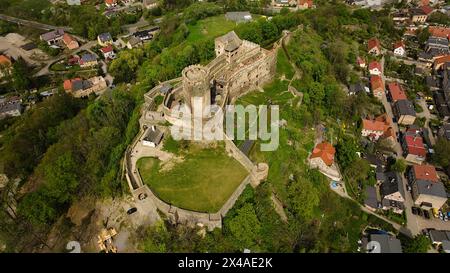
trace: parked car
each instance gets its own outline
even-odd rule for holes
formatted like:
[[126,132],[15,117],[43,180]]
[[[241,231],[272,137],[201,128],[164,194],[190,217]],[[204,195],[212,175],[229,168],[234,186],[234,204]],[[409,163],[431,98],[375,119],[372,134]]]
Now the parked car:
[[420,216],[423,216],[423,210],[419,208],[417,208],[418,212],[419,217]]
[[414,215],[418,215],[419,213],[419,208],[415,207],[411,207],[412,212]]
[[131,208],[127,211],[128,216],[129,215],[130,215],[136,212],[137,210],[137,208],[135,207]]
[[448,215],[444,215],[444,221],[447,222],[449,218]]
[[430,219],[430,215],[428,211],[427,210],[423,210],[424,217],[427,219]]
[[434,208],[432,209],[433,215],[436,219],[437,218],[439,217],[439,213],[438,209]]

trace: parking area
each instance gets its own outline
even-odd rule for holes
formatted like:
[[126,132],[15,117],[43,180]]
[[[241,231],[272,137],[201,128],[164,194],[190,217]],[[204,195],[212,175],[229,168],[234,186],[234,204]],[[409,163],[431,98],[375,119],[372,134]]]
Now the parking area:
[[29,50],[28,51],[21,48],[24,45],[30,42],[24,37],[16,33],[9,33],[8,35],[0,37],[0,51],[4,54],[12,57],[15,59],[22,58],[28,63],[34,66],[38,66],[49,58],[44,52],[37,48]]

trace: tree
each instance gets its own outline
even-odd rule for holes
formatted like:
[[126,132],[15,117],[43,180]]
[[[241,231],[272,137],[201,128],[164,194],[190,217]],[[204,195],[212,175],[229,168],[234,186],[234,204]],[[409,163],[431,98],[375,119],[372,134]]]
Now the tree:
[[399,158],[397,159],[396,159],[395,163],[391,166],[391,170],[396,172],[403,173],[405,172],[406,168],[406,163],[404,159]]
[[22,91],[26,90],[30,87],[31,81],[29,77],[29,75],[28,68],[26,63],[22,58],[18,58],[18,59],[13,65],[12,73],[11,77],[13,82],[13,85],[16,91]]
[[449,157],[450,151],[450,141],[447,140],[443,138],[439,138],[434,147],[435,153],[433,157],[433,160],[438,164],[443,167],[446,167],[450,165],[450,155]]
[[312,183],[300,175],[295,181],[291,183],[288,189],[289,197],[290,195],[291,208],[294,214],[302,220],[309,221],[313,217],[314,209],[318,206],[319,202],[319,195],[317,190]]
[[348,135],[344,135],[344,136],[339,142],[336,148],[337,152],[337,158],[342,168],[345,169],[353,163],[353,162],[357,160],[358,156],[357,154],[358,150],[358,146],[354,139]]
[[430,239],[424,235],[422,234],[421,234],[416,236],[412,239],[405,239],[403,245],[403,251],[406,253],[426,253],[428,250],[430,246]]
[[254,209],[252,205],[247,203],[237,210],[236,216],[229,220],[226,225],[238,247],[242,248],[249,248],[255,245],[258,238],[261,226]]

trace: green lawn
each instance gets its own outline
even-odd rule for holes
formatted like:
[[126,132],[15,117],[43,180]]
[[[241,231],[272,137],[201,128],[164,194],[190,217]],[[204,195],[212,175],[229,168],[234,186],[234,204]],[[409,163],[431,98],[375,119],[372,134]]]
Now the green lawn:
[[228,21],[223,14],[216,16],[207,18],[199,21],[195,24],[188,26],[190,33],[186,40],[188,43],[193,42],[204,39],[210,39],[225,34],[230,31],[234,29],[236,25],[233,21]]
[[294,75],[295,72],[288,59],[284,51],[285,50],[280,49],[277,54],[277,75],[279,75],[279,76],[283,75],[287,78],[285,79],[291,79]]
[[137,165],[144,181],[159,198],[178,207],[191,210],[206,212],[217,212],[231,195],[242,181],[248,174],[240,163],[227,155],[223,147],[219,148],[209,148],[201,149],[197,148],[193,148],[184,156],[184,160],[177,164],[167,171],[160,171],[160,160],[153,158],[142,158],[138,160]]

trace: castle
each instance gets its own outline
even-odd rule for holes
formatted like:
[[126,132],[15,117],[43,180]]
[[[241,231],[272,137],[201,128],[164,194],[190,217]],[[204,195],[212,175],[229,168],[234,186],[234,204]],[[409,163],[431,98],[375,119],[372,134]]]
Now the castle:
[[171,111],[187,106],[192,113],[195,112],[193,98],[201,98],[201,107],[204,109],[209,106],[216,105],[222,109],[228,104],[232,104],[241,95],[248,91],[254,90],[271,81],[275,74],[276,66],[276,50],[267,50],[262,48],[257,44],[245,40],[241,40],[234,31],[233,31],[215,39],[215,48],[216,58],[205,66],[199,65],[192,65],[184,68],[182,72],[181,83],[165,94],[163,106],[164,115],[167,121],[173,123],[179,118]]

